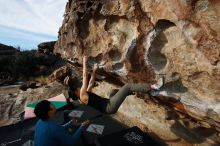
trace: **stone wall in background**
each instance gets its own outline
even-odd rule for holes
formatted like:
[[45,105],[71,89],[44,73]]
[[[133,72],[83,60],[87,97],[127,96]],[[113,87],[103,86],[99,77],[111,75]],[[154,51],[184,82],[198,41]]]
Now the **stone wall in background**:
[[[89,55],[89,64],[91,67],[94,63],[98,63],[101,71],[112,78],[115,78],[123,83],[132,82],[154,83],[157,78],[162,74],[165,78],[165,85],[163,89],[171,92],[181,97],[180,102],[183,106],[185,113],[190,116],[201,122],[205,122],[207,127],[213,127],[220,131],[220,39],[220,1],[216,0],[69,0],[66,6],[63,23],[59,31],[58,40],[55,45],[54,52],[75,63],[82,64],[82,55]],[[119,111],[131,117],[125,109]],[[142,113],[146,109],[142,108],[141,116],[148,116]],[[134,113],[138,108],[138,106],[133,109]],[[176,104],[173,109],[177,109]],[[148,125],[145,120],[144,124]],[[158,125],[161,124],[158,120]]]

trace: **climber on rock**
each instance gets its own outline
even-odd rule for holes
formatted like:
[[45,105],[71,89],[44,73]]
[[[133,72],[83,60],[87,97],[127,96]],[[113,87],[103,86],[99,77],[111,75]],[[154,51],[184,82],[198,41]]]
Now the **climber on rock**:
[[[91,93],[91,90],[95,82],[96,70],[98,69],[98,65],[96,64],[94,65],[92,74],[89,83],[88,80],[87,62],[87,58],[85,55],[83,58],[83,80],[81,88],[77,87],[75,87],[71,90],[75,93],[73,98],[75,103],[80,104],[88,105],[105,113],[112,114],[116,113],[120,106],[128,95],[132,94],[133,92],[150,93],[154,95],[152,96],[156,96],[160,94],[158,91],[163,85],[163,78],[159,79],[156,84],[151,85],[147,84],[133,84],[135,83],[126,84],[110,97],[109,99],[103,98],[93,93]],[[166,94],[164,90],[162,93]]]

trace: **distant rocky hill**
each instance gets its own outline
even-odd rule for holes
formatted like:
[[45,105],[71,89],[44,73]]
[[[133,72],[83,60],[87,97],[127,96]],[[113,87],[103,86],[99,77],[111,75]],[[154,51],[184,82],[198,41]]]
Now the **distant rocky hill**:
[[40,44],[39,43],[39,47],[38,51],[36,50],[32,50],[20,51],[13,47],[1,44],[0,45],[0,85],[9,84],[13,84],[13,82],[18,81],[25,81],[43,76],[49,76],[52,72],[58,68],[63,66],[66,63],[61,58],[53,54],[53,47],[55,43],[56,42],[45,42]]
[[11,46],[5,45],[0,43],[0,56],[5,55],[14,55],[20,52],[21,51]]

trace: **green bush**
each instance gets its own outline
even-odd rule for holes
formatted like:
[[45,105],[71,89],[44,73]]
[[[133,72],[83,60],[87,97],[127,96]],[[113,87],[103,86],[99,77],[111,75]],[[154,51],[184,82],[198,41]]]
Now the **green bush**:
[[6,72],[10,74],[10,75],[14,74],[14,65],[13,64],[15,60],[15,56],[4,56],[0,58],[0,72]]
[[36,56],[32,53],[25,52],[20,54],[16,57],[13,67],[14,65],[16,73],[18,73],[19,76],[24,77],[29,77],[35,74],[34,73],[34,72],[37,67],[37,63],[35,57]]
[[0,57],[0,73],[7,73],[11,75],[13,77],[11,78],[17,79],[19,78],[28,79],[31,77],[39,76],[40,74],[39,68],[43,66],[47,60],[45,59],[48,59],[43,56],[40,56],[36,55],[34,51],[25,51],[13,56],[8,56]]

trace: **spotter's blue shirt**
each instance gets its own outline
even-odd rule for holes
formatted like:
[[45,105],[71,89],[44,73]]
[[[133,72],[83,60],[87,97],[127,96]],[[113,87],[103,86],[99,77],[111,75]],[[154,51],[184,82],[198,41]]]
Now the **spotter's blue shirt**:
[[82,131],[82,126],[79,127],[74,134],[67,133],[69,132],[66,130],[72,126],[72,120],[64,125],[60,125],[49,119],[45,121],[39,120],[36,125],[35,132],[34,145],[37,146],[74,146],[74,144],[79,138]]

